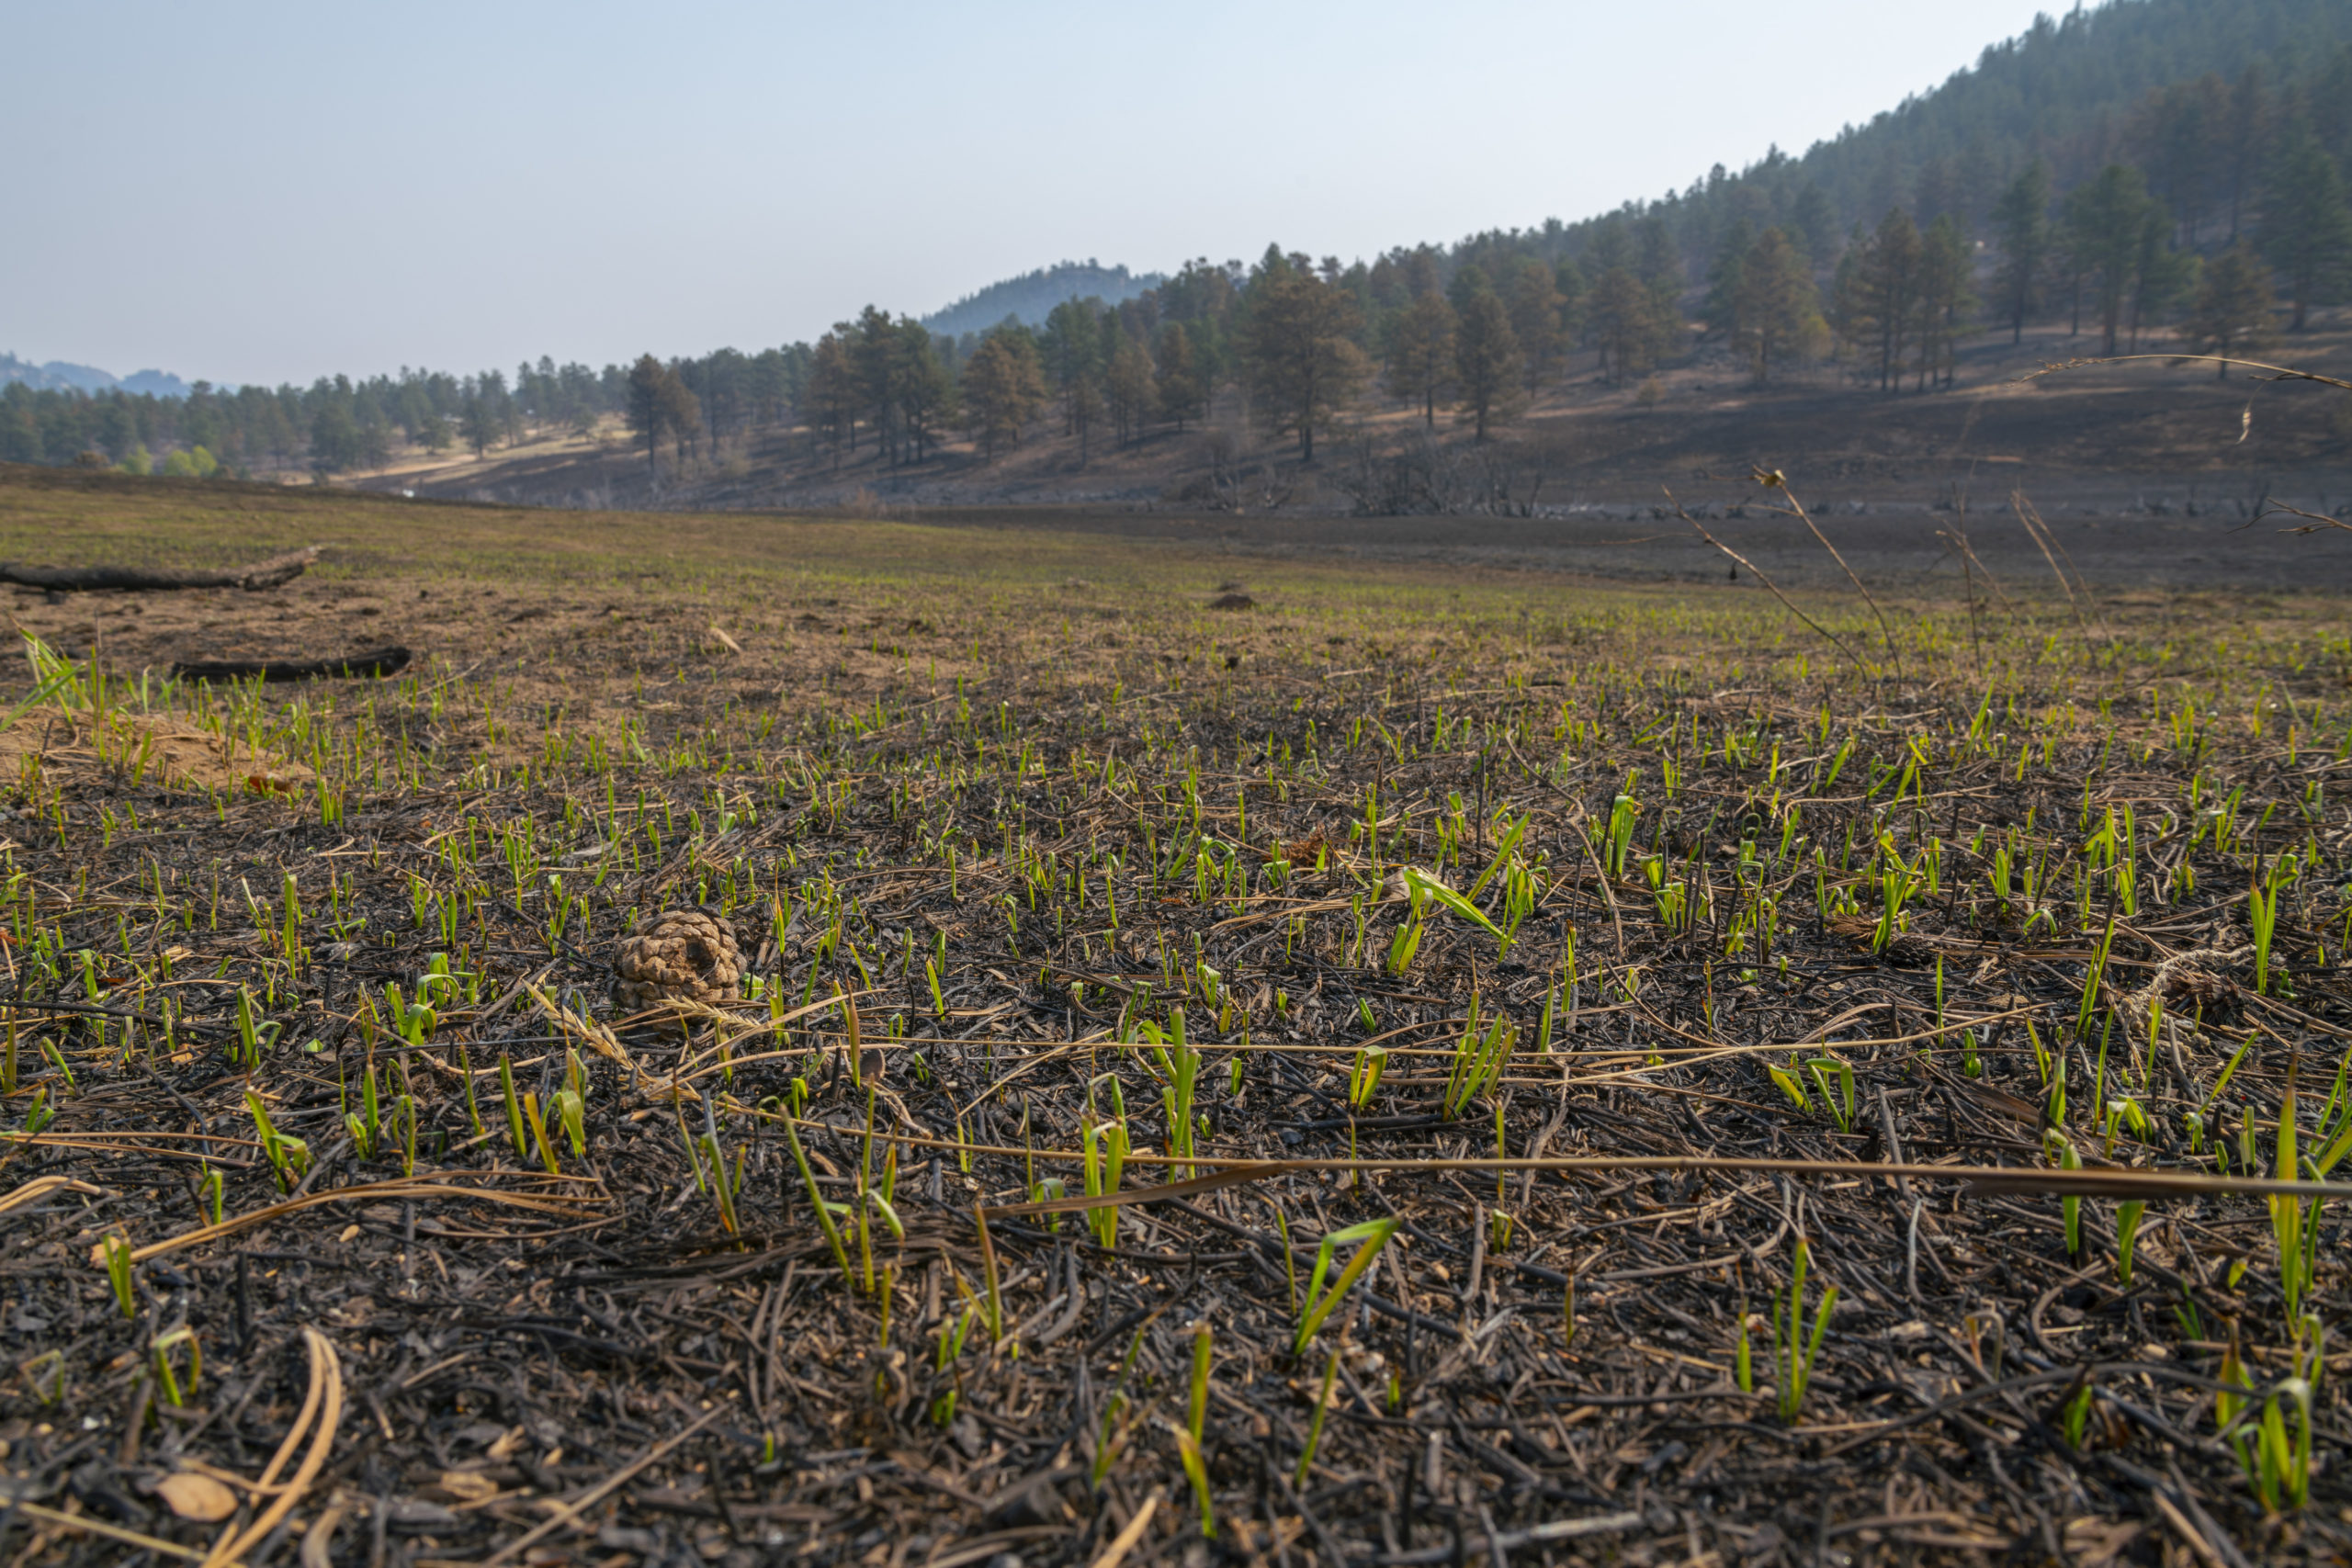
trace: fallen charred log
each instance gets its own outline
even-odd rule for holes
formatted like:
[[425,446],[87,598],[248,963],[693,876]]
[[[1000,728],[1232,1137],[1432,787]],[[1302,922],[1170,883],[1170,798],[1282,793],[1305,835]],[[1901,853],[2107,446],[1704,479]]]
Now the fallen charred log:
[[240,567],[209,570],[162,571],[129,567],[45,567],[0,561],[0,582],[44,590],[52,594],[102,591],[152,592],[209,588],[234,588],[252,591],[280,587],[301,574],[319,556],[315,546]]
[[395,645],[368,649],[340,658],[300,660],[197,660],[175,662],[171,671],[176,679],[216,681],[257,678],[266,682],[324,678],[380,678],[398,674],[409,665],[412,656],[408,648]]

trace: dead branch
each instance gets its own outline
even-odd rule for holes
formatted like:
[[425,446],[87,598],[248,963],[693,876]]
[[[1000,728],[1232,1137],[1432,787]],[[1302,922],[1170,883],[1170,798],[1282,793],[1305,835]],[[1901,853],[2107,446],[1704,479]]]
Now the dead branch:
[[1867,676],[1867,666],[1851,649],[1834,634],[1804,613],[1759,570],[1750,561],[1714,537],[1672,497],[1671,492],[1667,491],[1668,499],[1675,502],[1677,513],[1691,525],[1704,540],[1737,564],[1745,567],[1793,614],[1817,633],[1840,649]]
[[1753,470],[1754,480],[1769,489],[1777,489],[1789,502],[1784,513],[1797,517],[1831,555],[1869,605],[1879,623],[1898,677],[1902,675],[1902,661],[1892,635],[1891,626],[1875,599],[1835,547],[1822,533],[1794,496],[1780,470],[1766,471],[1758,468]]
[[233,588],[253,591],[279,587],[298,577],[318,558],[320,547],[312,546],[242,567],[214,570],[161,571],[128,567],[62,568],[0,562],[0,582],[44,590],[52,593],[107,591],[150,592],[210,588]]
[[2232,356],[2161,354],[2143,354],[2093,357],[2081,357],[2052,363],[2014,378],[2016,384],[2078,367],[2142,360],[2161,360],[2172,364],[2200,363],[2233,364],[2270,374],[2251,378],[2271,381],[2296,380],[2308,381],[2352,391],[2352,382],[2319,374]]
[[2010,502],[2011,509],[2043,556],[2064,592],[2079,634],[2087,641],[2089,634],[2081,608],[2080,598],[2088,594],[2086,583],[2081,596],[2052,552],[2053,537],[2036,509],[2021,490],[2011,491]]
[[2279,530],[2286,534],[2307,535],[2324,527],[2352,531],[2352,525],[2334,517],[2311,512],[2284,503],[2272,501],[2266,503],[2246,526],[2272,515],[2288,514],[2307,519],[2306,525]]

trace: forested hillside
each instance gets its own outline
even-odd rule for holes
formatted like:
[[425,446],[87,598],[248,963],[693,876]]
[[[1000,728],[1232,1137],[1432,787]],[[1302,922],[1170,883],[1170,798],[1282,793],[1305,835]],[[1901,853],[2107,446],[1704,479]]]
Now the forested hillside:
[[2142,167],[2184,224],[2183,242],[2197,244],[2218,220],[2231,229],[2263,179],[2261,144],[2300,110],[2339,159],[2352,130],[2352,70],[2340,47],[2352,40],[2352,8],[2338,0],[2135,0],[2040,19],[2024,35],[1985,47],[1975,65],[1797,157],[1776,153],[1733,175],[1719,166],[1682,192],[1573,227],[1569,244],[1611,219],[1661,218],[1686,256],[1701,264],[1736,220],[1799,227],[1817,253],[1855,223],[1875,224],[1891,207],[1906,207],[1923,227],[1948,211],[1968,231],[1984,234],[2003,188],[2038,155],[2049,164],[2056,187],[2069,190],[2116,161]]
[[224,393],[199,383],[185,400],[9,384],[0,390],[0,459],[209,471],[345,473],[461,446],[481,456],[541,433],[625,423],[652,478],[705,474],[752,442],[797,431],[808,461],[919,468],[951,451],[979,463],[1042,437],[1070,442],[1081,465],[1091,452],[1214,419],[1248,423],[1308,461],[1332,428],[1385,411],[1483,443],[1569,385],[1647,388],[1661,367],[1719,363],[1758,396],[1789,386],[1927,396],[1951,385],[1963,344],[2054,321],[2085,354],[2152,345],[2242,355],[2267,349],[2352,286],[2352,6],[2340,0],[2117,0],[1989,47],[1974,67],[1830,141],[1575,224],[1555,220],[1346,262],[1270,247],[1253,264],[1197,258],[1169,277],[1071,263],[996,285],[923,321],[872,305],[815,343],[594,367],[552,361],[464,376],[425,371]]

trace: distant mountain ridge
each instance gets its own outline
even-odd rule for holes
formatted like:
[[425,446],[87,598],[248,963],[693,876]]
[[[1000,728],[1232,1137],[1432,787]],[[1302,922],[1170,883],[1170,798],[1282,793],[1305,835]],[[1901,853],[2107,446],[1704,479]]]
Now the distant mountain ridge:
[[1091,257],[1087,263],[1065,262],[989,285],[921,321],[933,333],[953,337],[987,331],[1012,316],[1031,326],[1040,325],[1055,307],[1069,300],[1096,298],[1114,305],[1164,284],[1166,276],[1157,273],[1133,274],[1125,265],[1106,267]]
[[91,394],[118,389],[132,395],[150,394],[169,399],[187,396],[190,388],[179,377],[155,369],[144,369],[124,378],[96,367],[61,361],[35,364],[8,352],[0,354],[0,383],[20,380],[35,389],[78,389]]

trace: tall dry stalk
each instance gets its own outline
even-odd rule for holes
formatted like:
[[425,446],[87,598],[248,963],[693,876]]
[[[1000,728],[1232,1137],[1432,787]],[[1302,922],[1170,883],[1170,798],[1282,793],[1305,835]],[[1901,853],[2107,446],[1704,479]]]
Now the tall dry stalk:
[[1964,487],[1956,495],[1957,521],[1953,530],[1944,532],[1944,536],[1957,547],[1962,558],[1964,574],[1968,576],[1972,639],[1979,669],[1982,663],[1977,602],[1973,585],[1974,577],[1981,574],[1993,598],[1997,601],[2005,615],[2014,614],[2014,607],[1985,563],[1974,552],[1966,527],[1966,500]]
[[1852,660],[1858,671],[1867,678],[1868,671],[1865,662],[1846,642],[1803,611],[1753,562],[1715,537],[1672,496],[1670,490],[1666,490],[1667,498],[1675,503],[1677,514],[1692,526],[1705,541],[1736,564],[1746,568],[1792,614]]
[[[2087,657],[2091,635],[2080,602],[2089,596],[2087,582],[2083,581],[2070,556],[2021,490],[2010,492],[2011,508],[2042,553],[2065,594]],[[2070,583],[2068,571],[2072,569],[2075,581]],[[2058,557],[2064,557],[2064,568],[2061,567]]]
[[1959,547],[1963,570],[1964,589],[1970,623],[1973,666],[1981,672],[1983,665],[1978,604],[1974,581],[1974,555],[1968,543],[1965,522],[1966,507],[1966,489],[1956,484],[1954,491],[1956,515],[1955,530],[1945,536],[1955,541]]
[[1758,468],[1751,470],[1754,480],[1765,488],[1779,491],[1787,500],[1788,507],[1771,509],[1785,515],[1793,515],[1804,524],[1846,574],[1877,618],[1898,678],[1903,674],[1901,660],[1887,618],[1878,603],[1841,554],[1821,531],[1790,489],[1782,472]]

